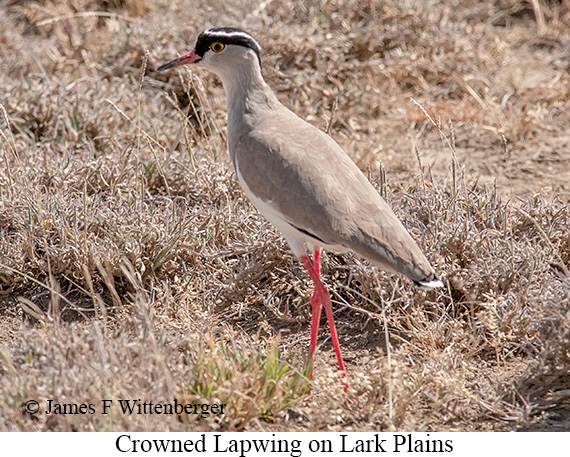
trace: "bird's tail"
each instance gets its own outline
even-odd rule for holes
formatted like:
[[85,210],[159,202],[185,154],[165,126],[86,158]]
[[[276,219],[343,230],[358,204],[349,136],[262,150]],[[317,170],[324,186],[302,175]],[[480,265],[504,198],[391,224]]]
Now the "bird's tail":
[[420,281],[414,281],[414,282],[420,289],[428,291],[436,288],[440,288],[444,286],[443,282],[436,277],[435,276],[431,279]]

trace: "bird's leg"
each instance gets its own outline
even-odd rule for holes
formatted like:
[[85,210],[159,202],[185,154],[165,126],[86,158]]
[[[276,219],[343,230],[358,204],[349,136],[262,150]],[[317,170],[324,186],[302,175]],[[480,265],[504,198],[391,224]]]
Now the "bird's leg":
[[[320,278],[320,250],[315,250],[315,261],[314,266],[306,255],[300,258],[314,283],[315,290],[311,299],[311,303],[313,311],[311,333],[311,350],[310,354],[311,366],[311,379],[313,374],[313,364],[320,318],[321,308],[324,306],[331,334],[331,337],[337,358],[338,364],[341,371],[345,372],[345,367],[343,361],[334,320],[330,296]],[[346,377],[346,372],[342,375]]]
[[[310,300],[312,308],[311,340],[310,341],[310,365],[311,363],[310,378],[313,378],[314,356],[316,351],[318,330],[319,329],[322,304],[320,298],[320,294],[316,287]],[[319,260],[319,264],[317,268],[314,267],[307,255],[301,256],[301,261],[312,277],[311,271],[320,277],[320,257]]]
[[316,247],[314,249],[314,257],[313,264],[315,271],[319,278],[320,278],[321,270],[321,249]]
[[[315,350],[316,348],[316,342],[317,336],[316,334],[318,330],[322,305],[318,288],[314,287],[313,294],[310,301],[313,308],[313,319],[317,319],[316,326],[317,328],[315,332]],[[321,252],[320,248],[314,248],[314,256],[312,265],[318,278],[320,279],[321,267]],[[315,307],[318,307],[318,313],[315,313]],[[311,358],[315,354],[311,353]]]

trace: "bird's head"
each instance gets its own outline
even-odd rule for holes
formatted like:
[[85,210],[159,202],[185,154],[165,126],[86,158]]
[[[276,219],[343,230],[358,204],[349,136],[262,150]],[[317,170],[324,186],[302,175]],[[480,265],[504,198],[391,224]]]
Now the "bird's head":
[[251,35],[244,31],[236,28],[224,27],[220,28],[212,28],[204,31],[198,37],[194,49],[188,53],[166,63],[159,67],[158,70],[165,70],[176,66],[190,64],[196,64],[222,76],[247,62],[260,64],[260,52],[261,48],[257,42]]

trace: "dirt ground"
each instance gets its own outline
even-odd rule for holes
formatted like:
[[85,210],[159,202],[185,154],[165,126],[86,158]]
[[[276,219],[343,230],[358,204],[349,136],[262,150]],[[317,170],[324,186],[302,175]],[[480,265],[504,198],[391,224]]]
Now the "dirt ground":
[[[570,431],[570,3],[566,0],[405,1],[168,1],[33,0],[0,3],[0,373],[0,430],[265,430]],[[309,342],[311,282],[278,233],[255,212],[240,188],[225,151],[225,94],[214,76],[185,69],[158,74],[156,67],[191,48],[199,31],[220,24],[244,27],[261,42],[264,76],[282,102],[321,129],[327,129],[380,190],[424,250],[447,286],[441,292],[420,292],[400,276],[384,274],[353,255],[324,254],[323,275],[330,289],[351,389],[345,394],[324,320],[321,329],[313,384],[302,377]],[[187,402],[228,403],[232,412],[223,418],[157,417],[30,415],[21,406],[29,399],[77,404],[108,398],[146,398],[163,401],[177,397]]]

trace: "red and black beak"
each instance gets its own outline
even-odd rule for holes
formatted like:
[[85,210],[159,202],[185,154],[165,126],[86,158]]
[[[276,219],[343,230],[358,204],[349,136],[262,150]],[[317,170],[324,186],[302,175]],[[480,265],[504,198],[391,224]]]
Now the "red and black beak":
[[162,65],[158,69],[158,71],[169,69],[176,66],[196,63],[202,60],[202,57],[196,54],[195,50],[194,50]]

